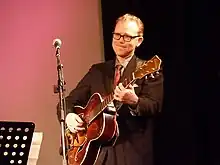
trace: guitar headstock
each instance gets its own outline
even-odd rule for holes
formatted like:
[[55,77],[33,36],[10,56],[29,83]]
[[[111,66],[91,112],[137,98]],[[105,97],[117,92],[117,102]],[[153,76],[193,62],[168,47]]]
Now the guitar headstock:
[[151,58],[151,59],[147,61],[137,69],[134,73],[134,78],[136,79],[140,79],[147,75],[151,74],[160,70],[161,65],[162,61],[156,54],[155,56]]

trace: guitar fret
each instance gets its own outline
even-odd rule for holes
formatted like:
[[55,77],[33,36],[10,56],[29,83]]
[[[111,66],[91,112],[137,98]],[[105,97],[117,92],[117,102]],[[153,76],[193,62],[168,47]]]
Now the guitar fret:
[[100,104],[102,108],[105,102],[105,99],[104,101],[100,103]]

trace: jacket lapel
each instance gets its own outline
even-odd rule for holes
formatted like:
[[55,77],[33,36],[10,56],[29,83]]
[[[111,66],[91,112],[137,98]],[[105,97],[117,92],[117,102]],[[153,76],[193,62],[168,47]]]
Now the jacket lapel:
[[114,70],[115,61],[113,60],[109,61],[108,61],[105,66],[104,70],[106,71],[103,72],[104,76],[103,74],[104,80],[104,84],[106,92],[106,94],[108,94],[112,92],[113,88],[114,72],[115,68]]

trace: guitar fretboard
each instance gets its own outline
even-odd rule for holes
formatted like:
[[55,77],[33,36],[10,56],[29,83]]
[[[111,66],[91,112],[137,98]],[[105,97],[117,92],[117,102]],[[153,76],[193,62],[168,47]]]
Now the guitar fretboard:
[[[90,114],[89,117],[89,122],[87,123],[91,123],[99,114],[103,112],[108,105],[109,104],[114,100],[114,94],[112,91],[112,93],[104,98],[101,103],[96,106]],[[131,84],[137,79],[134,79],[133,72],[129,77],[125,78],[122,83],[125,88],[127,88],[129,84]]]

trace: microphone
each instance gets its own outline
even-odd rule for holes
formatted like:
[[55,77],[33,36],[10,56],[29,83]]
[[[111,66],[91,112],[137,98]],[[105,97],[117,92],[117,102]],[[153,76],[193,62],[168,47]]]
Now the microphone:
[[60,48],[62,43],[60,39],[54,39],[53,42],[53,46],[57,49],[59,49]]

